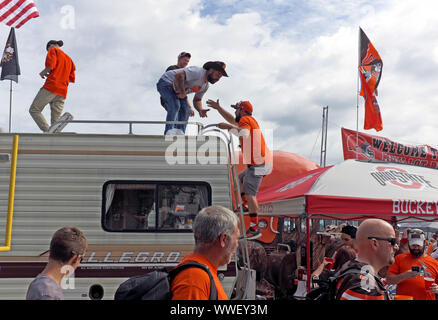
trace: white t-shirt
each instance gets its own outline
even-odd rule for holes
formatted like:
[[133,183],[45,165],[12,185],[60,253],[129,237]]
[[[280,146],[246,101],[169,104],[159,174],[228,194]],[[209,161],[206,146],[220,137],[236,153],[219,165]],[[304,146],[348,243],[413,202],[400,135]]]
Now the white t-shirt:
[[173,85],[173,83],[176,73],[177,73],[183,70],[186,74],[185,87],[187,93],[197,92],[195,94],[195,98],[201,99],[207,90],[208,90],[209,84],[208,82],[205,82],[205,75],[207,71],[203,67],[191,66],[184,68],[180,69],[170,70],[166,72],[162,75],[161,79],[168,83]]

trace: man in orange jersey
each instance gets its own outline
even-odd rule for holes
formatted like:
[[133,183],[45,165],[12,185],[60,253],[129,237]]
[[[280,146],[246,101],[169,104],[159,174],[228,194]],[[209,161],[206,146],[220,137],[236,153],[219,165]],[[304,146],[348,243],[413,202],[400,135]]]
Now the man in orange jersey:
[[[408,233],[409,252],[400,254],[395,257],[395,261],[388,269],[386,278],[389,284],[397,284],[397,294],[412,296],[414,300],[436,300],[435,294],[438,294],[438,265],[438,261],[429,256],[425,252],[425,235],[423,231],[419,229],[413,229]],[[426,278],[434,279],[434,283],[430,287],[426,287]]]
[[36,123],[43,132],[49,132],[49,127],[44,117],[41,112],[47,104],[50,104],[51,110],[51,124],[53,125],[61,116],[67,94],[68,86],[70,82],[75,82],[75,66],[71,58],[60,49],[63,45],[63,41],[50,40],[46,46],[47,54],[45,64],[45,68],[40,73],[41,78],[46,79],[45,83],[36,96],[29,110],[29,112]]
[[[238,218],[235,213],[221,206],[211,206],[203,209],[197,214],[193,224],[193,230],[195,241],[195,246],[194,253],[185,256],[180,263],[181,264],[192,261],[205,265],[209,270],[214,282],[217,292],[217,300],[228,300],[228,297],[223,288],[217,276],[218,267],[230,263],[232,257],[235,253],[238,246],[238,240],[240,235]],[[207,272],[197,267],[189,267],[176,275],[171,284],[172,300],[208,300],[210,296],[210,278]]]
[[208,100],[207,105],[212,108],[217,110],[228,123],[218,123],[219,129],[229,130],[239,136],[240,144],[243,156],[243,163],[247,165],[247,168],[239,174],[239,181],[242,198],[244,204],[247,202],[250,219],[250,226],[246,233],[247,239],[252,240],[262,236],[258,227],[258,211],[259,207],[256,197],[263,177],[272,172],[272,156],[269,149],[266,145],[263,135],[257,122],[252,116],[253,110],[252,104],[248,101],[242,101],[230,106],[236,110],[234,116],[220,106],[219,101]]
[[338,282],[335,299],[339,300],[388,300],[389,296],[378,273],[382,268],[394,263],[394,251],[397,247],[396,243],[395,232],[392,226],[384,220],[376,219],[368,219],[363,221],[357,229],[356,238],[356,243],[358,251],[357,258],[344,264],[340,271],[340,275],[344,274]]

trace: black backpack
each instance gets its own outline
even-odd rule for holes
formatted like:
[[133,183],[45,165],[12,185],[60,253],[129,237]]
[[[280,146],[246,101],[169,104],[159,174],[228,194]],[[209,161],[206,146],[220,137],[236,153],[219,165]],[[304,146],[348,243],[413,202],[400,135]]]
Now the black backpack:
[[217,300],[217,290],[212,276],[207,266],[194,261],[190,261],[179,266],[168,272],[164,271],[154,271],[144,275],[132,277],[121,284],[118,288],[115,294],[115,300],[169,300],[173,297],[170,291],[171,282],[179,272],[191,267],[196,267],[204,270],[208,275],[210,279],[210,293],[209,300]]
[[312,280],[319,285],[319,287],[312,289],[306,296],[306,300],[327,301],[331,301],[335,300],[338,280],[344,277],[349,274],[360,274],[362,270],[356,269],[349,269],[342,273],[337,272],[332,276],[324,280],[323,279],[319,280]]

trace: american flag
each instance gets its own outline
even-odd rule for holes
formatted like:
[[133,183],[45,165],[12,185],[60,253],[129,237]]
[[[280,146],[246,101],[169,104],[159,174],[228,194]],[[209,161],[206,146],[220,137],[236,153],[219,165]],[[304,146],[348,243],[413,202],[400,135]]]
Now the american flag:
[[28,21],[32,18],[38,17],[39,15],[37,8],[32,0],[0,0],[0,21],[5,23],[11,27],[19,28]]

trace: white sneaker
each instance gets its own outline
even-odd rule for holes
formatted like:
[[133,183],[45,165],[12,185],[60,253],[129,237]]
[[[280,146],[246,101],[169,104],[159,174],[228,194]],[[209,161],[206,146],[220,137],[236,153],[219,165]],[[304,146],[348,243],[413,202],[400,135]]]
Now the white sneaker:
[[48,133],[56,133],[61,132],[64,127],[69,123],[67,122],[63,122],[73,120],[73,116],[70,113],[66,112],[52,125],[50,127],[48,131]]

